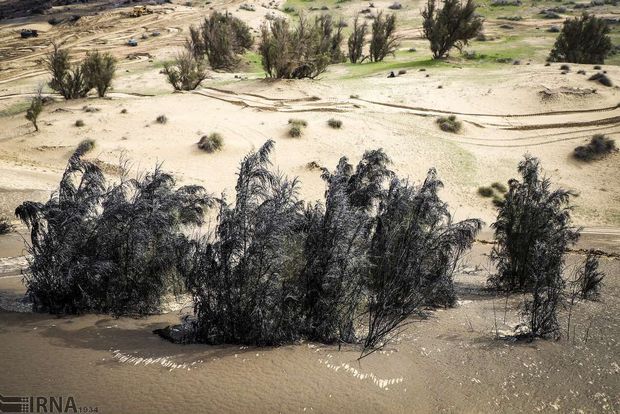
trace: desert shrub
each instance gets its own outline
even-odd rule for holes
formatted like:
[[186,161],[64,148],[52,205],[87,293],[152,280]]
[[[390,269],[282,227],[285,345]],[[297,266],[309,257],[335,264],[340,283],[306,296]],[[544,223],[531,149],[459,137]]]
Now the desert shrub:
[[45,60],[45,65],[52,76],[48,86],[53,90],[59,93],[66,99],[76,99],[85,97],[91,88],[82,69],[79,65],[72,67],[70,61],[70,55],[68,50],[60,48],[57,44],[53,43],[53,50],[47,56]]
[[423,32],[424,36],[430,43],[431,50],[435,59],[442,58],[455,46],[459,51],[481,32],[483,24],[482,18],[475,14],[476,6],[473,0],[467,0],[464,4],[457,0],[444,0],[442,9],[438,9],[437,0],[428,0],[426,7],[422,12],[423,22]]
[[566,64],[563,64],[560,66],[560,70],[565,71],[570,71],[570,66]]
[[577,272],[577,276],[575,281],[578,295],[583,299],[591,299],[589,300],[597,299],[600,295],[600,291],[603,285],[602,281],[606,275],[599,270],[599,257],[592,251],[588,251],[584,260]]
[[293,124],[289,126],[289,128],[288,133],[290,137],[292,137],[296,138],[301,136],[302,134],[302,128],[300,125],[296,124]]
[[492,188],[503,194],[507,192],[508,190],[508,188],[503,183],[499,182],[493,182],[491,185]]
[[611,80],[606,74],[600,72],[595,74],[588,78],[588,80],[598,82],[603,85],[609,87],[613,86],[613,84]]
[[168,121],[168,119],[166,115],[162,114],[163,115],[160,115],[156,118],[156,122],[163,125],[164,123],[165,125]]
[[478,188],[478,194],[482,196],[483,197],[489,197],[493,196],[494,193],[492,188],[490,187],[488,187],[482,186]]
[[213,134],[202,136],[197,145],[200,149],[209,153],[215,152],[220,150],[223,146],[223,137],[218,133],[211,133]]
[[95,140],[91,139],[83,139],[78,145],[75,152],[78,156],[82,156],[94,149],[95,145]]
[[342,121],[337,119],[332,118],[327,121],[327,122],[330,127],[336,129],[340,129],[342,126]]
[[195,243],[188,281],[188,287],[194,298],[196,319],[190,323],[195,341],[213,343],[226,342],[256,344],[270,344],[297,340],[302,321],[298,305],[299,297],[295,280],[301,243],[297,229],[301,218],[301,203],[297,197],[297,181],[287,179],[269,170],[269,156],[274,144],[270,141],[257,151],[245,157],[241,164],[237,179],[235,203],[231,205],[225,199],[219,200],[219,211],[212,238],[205,238]]
[[535,158],[526,155],[525,159],[520,162],[518,170],[522,177],[522,182],[515,179],[509,180],[509,189],[505,196],[504,205],[500,208],[496,222],[492,225],[497,243],[492,250],[491,257],[497,267],[497,273],[489,279],[496,287],[510,291],[528,290],[536,283],[537,272],[544,271],[553,279],[562,272],[565,250],[579,238],[579,231],[571,226],[569,201],[570,193],[562,189],[551,190],[550,179],[541,176],[539,161]]
[[355,63],[359,62],[363,60],[363,49],[366,35],[368,31],[368,26],[366,22],[360,23],[359,13],[354,19],[352,31],[348,39],[348,56],[351,63]]
[[505,200],[502,196],[495,194],[497,195],[493,195],[492,202],[495,207],[500,208],[504,206]]
[[455,301],[453,274],[462,253],[469,248],[481,225],[477,219],[453,223],[447,205],[437,197],[441,183],[432,169],[422,185],[414,186],[398,179],[388,168],[390,160],[382,150],[367,151],[355,168],[343,157],[333,172],[322,167],[326,188],[324,201],[305,205],[297,198],[298,182],[273,171],[269,160],[274,141],[268,141],[263,147],[244,158],[239,169],[234,203],[218,200],[219,212],[212,231],[206,236],[188,243],[188,253],[181,267],[195,304],[195,315],[173,329],[178,335],[161,335],[182,342],[277,344],[303,339],[361,344],[364,355],[380,348],[400,330],[410,316],[429,306],[451,306]]
[[183,260],[186,243],[180,228],[185,225],[202,223],[203,208],[212,201],[201,187],[193,186],[174,189],[174,178],[158,169],[133,179],[122,176],[120,182],[108,185],[100,168],[94,164],[81,159],[81,154],[77,152],[70,159],[57,191],[47,203],[26,202],[19,206],[14,213],[30,228],[30,242],[27,247],[30,254],[28,271],[24,276],[28,294],[33,302],[33,309],[40,312],[63,313],[103,312],[116,315],[152,313],[159,308],[161,297],[179,283],[179,265]]
[[0,217],[0,235],[5,234],[7,234],[13,231],[13,227],[7,217],[1,216]]
[[123,108],[120,113],[123,114],[127,114],[128,112],[126,108]]
[[340,63],[346,61],[345,55],[342,51],[341,46],[343,39],[343,22],[341,19],[338,23],[334,23],[331,14],[323,14],[315,18],[314,26],[316,29],[320,37],[318,48],[321,52],[329,54],[330,63]]
[[369,332],[364,346],[371,349],[384,340],[403,324],[408,316],[420,311],[422,306],[452,306],[456,301],[453,279],[455,269],[462,254],[469,249],[482,225],[481,221],[473,219],[454,223],[446,205],[436,194],[443,185],[432,168],[423,183],[417,187],[393,178],[386,195],[380,203],[375,231],[372,237],[369,256],[370,260],[368,319]]
[[436,123],[439,125],[440,129],[446,132],[458,133],[462,127],[462,122],[458,121],[455,115],[451,115],[447,117],[441,117],[436,120]]
[[83,120],[79,119],[77,120],[76,120],[74,125],[77,127],[83,127],[85,124]]
[[556,61],[578,63],[603,63],[608,54],[612,51],[612,44],[611,39],[608,35],[610,31],[607,22],[603,19],[585,13],[580,17],[565,20],[563,26],[549,55],[549,60]]
[[399,44],[399,40],[396,34],[396,15],[393,14],[385,16],[380,11],[372,23],[372,31],[369,52],[369,57],[371,61],[376,62],[382,61],[386,56],[394,54]]
[[300,15],[299,21],[296,28],[292,29],[286,20],[278,18],[264,24],[261,29],[261,39],[259,47],[263,67],[268,76],[273,78],[290,79],[315,78],[324,72],[330,63],[342,61],[342,53],[339,48],[342,37],[341,27],[334,33],[332,29],[333,25],[331,18],[317,17],[311,25],[304,15]]
[[190,36],[186,41],[186,47],[193,55],[196,60],[200,60],[202,56],[206,55],[210,65],[213,69],[220,70],[231,70],[238,65],[239,61],[238,55],[252,47],[253,39],[249,27],[243,21],[227,12],[225,13],[214,12],[209,17],[205,19],[200,28],[190,28]]
[[292,118],[288,120],[288,124],[291,125],[297,125],[303,127],[307,127],[308,124],[306,120],[302,119],[300,119]]
[[603,134],[595,134],[587,145],[583,146],[579,146],[574,149],[573,156],[582,161],[588,161],[600,159],[613,152],[618,150],[614,140]]
[[31,122],[38,133],[39,130],[37,120],[43,109],[42,89],[38,88],[37,92],[32,98],[30,103],[30,107],[28,108],[25,116],[27,120]]
[[506,193],[504,203],[498,210],[497,220],[492,226],[495,230],[496,243],[491,252],[491,259],[495,262],[497,273],[488,279],[496,288],[508,291],[523,291],[532,295],[525,302],[523,308],[523,316],[529,329],[529,335],[543,337],[547,336],[560,337],[557,313],[565,298],[564,289],[565,283],[562,277],[566,249],[579,238],[579,230],[571,226],[569,199],[569,192],[562,189],[552,190],[549,179],[541,176],[539,161],[527,155],[519,165],[519,171],[522,177],[522,182],[514,179],[509,182],[510,190]]
[[178,54],[172,63],[165,62],[163,71],[167,78],[168,82],[172,85],[175,90],[183,90],[187,91],[196,89],[206,77],[206,72],[201,60],[197,59],[190,53],[186,51]]
[[88,53],[81,65],[84,76],[89,89],[95,88],[99,97],[104,97],[111,85],[116,69],[116,60],[110,53],[100,53],[96,51],[91,53]]

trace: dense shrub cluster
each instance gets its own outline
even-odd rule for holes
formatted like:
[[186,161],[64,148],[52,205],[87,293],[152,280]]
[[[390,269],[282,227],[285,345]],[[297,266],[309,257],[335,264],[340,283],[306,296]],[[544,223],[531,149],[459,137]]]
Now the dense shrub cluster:
[[507,291],[521,291],[531,293],[531,298],[525,302],[524,311],[531,336],[559,336],[559,328],[556,314],[563,302],[565,282],[562,277],[565,251],[579,238],[579,230],[571,225],[569,199],[570,193],[562,189],[551,190],[551,184],[548,178],[541,176],[539,161],[527,155],[518,168],[523,181],[511,180],[503,203],[498,212],[497,220],[492,226],[495,230],[496,245],[492,248],[491,257],[496,265],[497,273],[488,280],[499,289]]
[[248,25],[238,18],[227,12],[225,13],[214,12],[205,20],[199,28],[194,27],[190,27],[190,36],[186,42],[186,48],[198,62],[205,56],[206,56],[212,68],[218,70],[231,70],[238,65],[239,61],[238,55],[243,53],[253,46],[253,38]]
[[[454,223],[445,204],[436,196],[441,183],[432,169],[422,186],[414,186],[396,178],[388,168],[389,160],[381,150],[367,152],[355,168],[343,157],[333,172],[322,170],[326,186],[325,201],[304,206],[297,196],[298,183],[275,172],[270,168],[269,156],[273,146],[271,141],[243,160],[239,170],[234,204],[221,200],[213,234],[193,243],[187,264],[188,286],[194,298],[196,319],[186,321],[182,331],[187,333],[185,340],[213,343],[223,342],[273,344],[304,338],[328,342],[336,341],[362,343],[367,351],[380,346],[424,305],[450,306],[455,299],[452,277],[456,262],[472,242],[481,224],[477,219]],[[367,326],[367,331],[360,331],[360,325]]]
[[482,18],[475,14],[476,6],[473,0],[467,0],[464,4],[457,0],[443,0],[443,6],[440,10],[437,5],[437,0],[428,0],[426,7],[422,12],[423,22],[423,33],[425,38],[429,40],[434,59],[442,58],[454,47],[460,50],[481,32],[483,24]]
[[331,16],[323,15],[316,17],[313,23],[309,22],[305,16],[301,15],[297,27],[291,28],[287,20],[278,18],[265,23],[261,30],[261,40],[259,46],[263,67],[268,76],[273,78],[288,79],[314,78],[323,73],[329,64],[343,62],[344,56],[340,48],[343,37],[342,32],[343,24],[338,24],[335,30]]
[[108,53],[102,54],[96,51],[88,54],[83,62],[75,65],[71,65],[70,60],[70,52],[66,49],[62,49],[54,42],[52,51],[47,57],[45,61],[46,66],[52,77],[49,83],[50,88],[59,93],[66,99],[76,99],[85,97],[94,87],[100,97],[105,96],[111,84],[116,68],[116,60]]
[[101,171],[96,165],[81,158],[87,147],[81,145],[70,159],[57,191],[47,203],[26,202],[17,208],[15,214],[30,228],[29,271],[24,275],[28,294],[32,300],[35,310],[56,313],[108,312],[115,314],[145,314],[158,310],[162,295],[180,282],[178,268],[183,259],[185,240],[180,226],[203,223],[203,208],[212,202],[201,187],[191,186],[174,189],[174,178],[157,168],[152,172],[134,179],[122,177],[119,183],[108,185]]
[[550,53],[549,58],[550,61],[556,61],[578,63],[603,63],[608,54],[612,51],[613,47],[609,34],[610,30],[607,22],[603,19],[585,13],[580,17],[565,20],[562,28]]
[[595,134],[587,145],[579,146],[574,149],[573,156],[579,160],[584,161],[590,161],[600,159],[613,152],[618,150],[614,140],[603,134]]

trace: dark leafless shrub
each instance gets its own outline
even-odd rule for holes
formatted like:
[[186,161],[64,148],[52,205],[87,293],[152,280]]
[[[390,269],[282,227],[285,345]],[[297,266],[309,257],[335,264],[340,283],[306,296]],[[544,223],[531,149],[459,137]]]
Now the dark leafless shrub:
[[563,26],[549,55],[549,60],[554,61],[578,63],[604,63],[605,59],[613,49],[611,39],[609,35],[610,29],[607,23],[604,19],[585,13],[580,17],[565,20]]
[[379,12],[372,24],[372,33],[369,51],[369,59],[374,62],[382,61],[386,56],[394,54],[399,44],[399,40],[395,34],[396,28],[396,15],[393,14],[385,16],[383,12]]
[[116,69],[116,60],[110,53],[100,53],[96,51],[91,53],[88,53],[85,59],[81,64],[86,82],[90,88],[96,88],[99,97],[104,97],[111,85]]
[[79,119],[77,120],[76,120],[74,125],[77,127],[83,127],[85,124],[83,120]]
[[603,134],[595,134],[587,145],[579,146],[574,149],[573,156],[577,159],[583,161],[590,161],[603,158],[613,152],[617,151],[618,149],[615,144],[614,140]]
[[489,187],[482,186],[478,188],[478,194],[482,196],[483,197],[492,197],[494,193],[492,188],[490,187]]
[[164,123],[165,125],[168,121],[168,119],[166,115],[162,114],[163,115],[160,115],[156,118],[156,122],[163,125]]
[[101,171],[95,164],[82,160],[78,151],[70,159],[57,191],[47,203],[26,202],[19,206],[14,213],[30,228],[29,269],[24,275],[28,294],[32,298],[35,311],[55,313],[105,312],[117,315],[151,313],[158,309],[162,295],[179,283],[178,263],[182,263],[186,244],[180,229],[182,225],[202,223],[203,209],[211,200],[201,187],[191,186],[174,189],[174,178],[158,169],[135,179],[121,178],[121,182],[108,186]]
[[188,286],[194,297],[196,320],[191,323],[196,340],[200,342],[216,343],[221,342],[268,344],[292,341],[298,337],[302,321],[298,312],[300,300],[296,284],[296,274],[300,261],[301,243],[297,229],[301,215],[301,204],[297,197],[297,181],[284,178],[269,170],[269,155],[273,147],[273,142],[269,141],[260,150],[245,157],[241,164],[236,187],[236,199],[233,205],[221,199],[213,237],[201,240],[194,244],[194,260],[191,264]]
[[475,14],[476,6],[473,0],[467,0],[464,4],[457,0],[444,0],[442,9],[438,9],[438,0],[428,0],[426,7],[422,12],[424,37],[429,40],[431,50],[435,59],[443,58],[454,46],[460,51],[468,44],[469,40],[474,39],[481,32],[484,20]]
[[469,249],[482,224],[479,220],[467,220],[457,223],[453,222],[446,204],[439,199],[437,192],[442,186],[434,170],[430,170],[424,183],[417,188],[396,178],[392,180],[387,195],[381,202],[377,216],[375,229],[370,247],[369,302],[367,311],[369,332],[365,340],[365,349],[373,349],[386,340],[403,326],[409,316],[421,312],[422,306],[452,306],[456,300],[453,279],[454,270],[463,252]]
[[[527,155],[519,165],[518,170],[522,177],[522,182],[514,179],[509,181],[509,189],[505,196],[505,204],[499,209],[497,220],[492,226],[495,230],[496,243],[490,256],[497,266],[497,274],[490,278],[490,282],[499,288],[511,291],[527,290],[534,284],[533,276],[536,269],[543,269],[551,274],[561,273],[566,249],[579,238],[579,230],[571,226],[569,201],[570,193],[564,189],[551,190],[550,179],[541,176],[540,165],[537,159]],[[541,251],[552,251],[546,256],[537,254],[534,249]],[[538,258],[541,262],[537,262],[533,258]]]
[[190,53],[185,51],[178,54],[172,63],[165,62],[163,71],[167,78],[168,82],[172,85],[175,90],[183,90],[187,91],[196,89],[206,77],[206,72],[201,60],[197,59]]
[[359,62],[363,60],[363,49],[366,35],[368,31],[368,26],[366,22],[360,23],[360,17],[358,13],[354,20],[352,31],[348,39],[348,56],[351,63],[355,63]]

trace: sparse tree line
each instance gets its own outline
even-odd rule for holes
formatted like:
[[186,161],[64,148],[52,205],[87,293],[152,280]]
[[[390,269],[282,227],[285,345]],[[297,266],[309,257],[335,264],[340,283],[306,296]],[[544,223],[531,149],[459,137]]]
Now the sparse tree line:
[[[175,178],[159,169],[132,179],[123,174],[118,182],[108,183],[99,167],[86,159],[81,145],[71,158],[57,190],[47,203],[24,202],[15,213],[30,228],[30,266],[24,277],[35,311],[58,313],[102,312],[117,315],[144,315],[159,311],[164,295],[189,291],[194,301],[194,317],[185,319],[170,337],[177,342],[277,344],[306,339],[318,341],[361,344],[364,355],[384,345],[406,325],[412,316],[424,314],[427,308],[455,305],[454,275],[463,254],[469,249],[483,223],[477,219],[454,222],[445,203],[437,196],[442,184],[433,168],[419,186],[402,179],[389,169],[390,160],[382,150],[367,151],[355,167],[343,157],[333,171],[323,169],[324,201],[306,204],[298,198],[299,181],[276,172],[269,163],[274,141],[270,141],[245,157],[239,167],[234,201],[208,194],[202,186],[175,187]],[[511,180],[494,226],[496,242],[491,255],[497,269],[488,282],[500,291],[526,293],[522,316],[529,337],[559,336],[558,312],[578,297],[596,298],[603,278],[596,256],[590,254],[573,279],[566,280],[565,252],[577,239],[580,231],[570,224],[569,191],[551,189],[550,180],[541,176],[539,162],[528,155],[518,167],[523,180]],[[209,211],[217,216],[204,237],[190,237],[193,227],[202,225]]]

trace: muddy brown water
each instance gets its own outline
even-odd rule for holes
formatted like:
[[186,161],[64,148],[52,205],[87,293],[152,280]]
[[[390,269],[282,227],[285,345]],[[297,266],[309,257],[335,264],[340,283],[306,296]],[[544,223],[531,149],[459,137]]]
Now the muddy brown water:
[[[518,321],[519,296],[507,298],[497,297],[484,289],[490,245],[476,244],[467,260],[468,269],[456,279],[461,301],[456,308],[432,311],[427,318],[412,320],[405,332],[385,349],[358,362],[359,348],[306,343],[264,348],[237,346],[178,345],[167,342],[152,334],[152,330],[179,321],[176,313],[137,319],[93,315],[62,317],[40,314],[0,311],[0,395],[72,396],[79,407],[97,407],[100,413],[171,413],[190,412],[273,413],[308,412],[324,413],[527,412],[618,412],[620,383],[620,260],[604,259],[601,265],[608,275],[602,301],[578,304],[574,312],[572,337],[556,341],[514,342],[495,339],[496,331],[500,333]],[[0,280],[0,295],[6,300],[19,300],[25,291],[19,275],[4,275]],[[594,244],[616,246],[603,237],[590,236]],[[579,255],[571,255],[570,261],[580,260]]]

